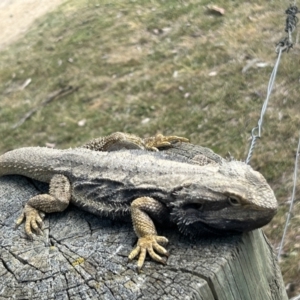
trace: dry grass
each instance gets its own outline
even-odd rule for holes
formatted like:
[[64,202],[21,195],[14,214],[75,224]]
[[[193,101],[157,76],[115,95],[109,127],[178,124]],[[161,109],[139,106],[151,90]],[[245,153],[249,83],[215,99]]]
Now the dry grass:
[[[205,6],[211,1],[128,1],[90,1],[76,0],[64,4],[57,10],[38,21],[27,36],[0,53],[0,152],[23,146],[53,143],[59,148],[78,145],[94,137],[108,134],[115,131],[125,131],[145,136],[161,132],[189,137],[193,143],[204,145],[223,155],[229,153],[239,159],[246,159],[251,129],[256,125],[266,93],[267,85],[276,57],[274,46],[284,34],[285,10],[289,4],[278,0],[241,2],[220,0],[213,3],[227,10],[224,16],[209,14]],[[299,132],[299,49],[297,45],[291,52],[283,55],[274,90],[264,122],[263,135],[257,146],[251,163],[253,167],[264,174],[274,189],[280,204],[279,213],[265,229],[276,250],[282,234],[292,188],[292,174]],[[284,249],[281,266],[285,282],[294,284],[296,292],[300,293],[299,271],[300,267],[300,216],[299,195],[296,202]],[[27,112],[44,100],[50,93],[67,85],[80,86],[77,92],[52,102],[15,130],[10,129]],[[242,69],[255,59],[268,65],[262,68],[255,64],[242,74]],[[24,89],[19,88],[30,77],[32,82]]]

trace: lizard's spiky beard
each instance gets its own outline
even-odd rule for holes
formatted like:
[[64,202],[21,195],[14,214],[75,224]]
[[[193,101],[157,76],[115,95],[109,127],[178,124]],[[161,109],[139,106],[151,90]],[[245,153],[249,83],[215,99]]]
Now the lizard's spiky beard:
[[176,223],[178,228],[181,233],[188,236],[192,238],[196,238],[201,236],[220,235],[224,235],[228,234],[237,233],[236,231],[224,230],[217,228],[215,228],[204,222],[197,215],[197,211],[194,207],[190,206],[181,206],[177,207],[174,207],[171,214],[172,222]]

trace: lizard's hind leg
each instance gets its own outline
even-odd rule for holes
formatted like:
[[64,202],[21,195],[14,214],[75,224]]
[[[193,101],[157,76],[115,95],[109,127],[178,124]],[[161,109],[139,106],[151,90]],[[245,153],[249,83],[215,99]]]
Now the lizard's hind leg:
[[147,150],[154,151],[159,151],[160,147],[161,148],[172,146],[172,142],[189,142],[189,140],[187,138],[175,136],[165,136],[161,134],[157,134],[157,135],[143,139],[143,141]]
[[186,138],[175,136],[165,136],[161,134],[158,134],[152,137],[145,138],[141,138],[135,135],[121,132],[115,132],[108,136],[94,139],[83,145],[82,148],[85,148],[96,151],[117,151],[123,149],[139,149],[151,151],[157,151],[161,148],[167,147],[172,145],[172,142],[186,142],[190,141]]
[[16,221],[16,226],[19,226],[25,219],[25,231],[28,237],[32,239],[33,234],[32,229],[38,234],[42,234],[41,229],[43,225],[42,215],[45,213],[59,212],[64,210],[68,207],[71,197],[71,185],[67,177],[63,175],[54,175],[50,181],[50,185],[49,194],[41,194],[33,197],[26,203],[21,215]]

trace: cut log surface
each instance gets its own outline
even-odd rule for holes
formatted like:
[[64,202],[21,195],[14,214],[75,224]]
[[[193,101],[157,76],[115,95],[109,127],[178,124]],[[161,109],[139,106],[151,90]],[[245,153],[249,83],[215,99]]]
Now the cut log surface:
[[[191,240],[181,235],[175,230],[158,229],[159,234],[166,236],[169,240],[168,248],[170,255],[166,267],[147,258],[141,274],[137,274],[135,268],[136,261],[128,262],[127,256],[136,242],[136,238],[130,223],[125,223],[100,218],[71,206],[64,213],[54,213],[46,216],[44,222],[44,235],[35,237],[33,242],[26,238],[23,226],[14,231],[14,224],[25,202],[34,195],[40,193],[33,182],[25,177],[15,176],[5,176],[0,179],[0,299],[170,299],[237,300],[250,299],[260,300],[275,299],[282,300],[287,299],[281,274],[272,248],[261,230],[257,230],[239,235]],[[171,151],[182,151],[185,145]],[[198,147],[200,152],[205,148]]]

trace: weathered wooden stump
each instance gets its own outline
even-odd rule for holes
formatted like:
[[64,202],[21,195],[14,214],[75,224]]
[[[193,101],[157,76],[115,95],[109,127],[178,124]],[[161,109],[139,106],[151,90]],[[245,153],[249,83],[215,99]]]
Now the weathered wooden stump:
[[[145,264],[141,275],[135,272],[135,261],[128,263],[127,256],[136,240],[130,223],[123,223],[97,217],[89,213],[83,212],[72,206],[64,212],[51,214],[45,218],[44,235],[36,237],[33,242],[26,239],[23,226],[14,231],[14,223],[27,199],[39,193],[32,181],[20,176],[4,176],[0,180],[0,299],[203,299],[208,300],[219,299],[230,300],[253,299],[257,300],[276,299],[287,299],[280,271],[271,247],[261,230],[234,236],[201,239],[192,241],[173,230],[158,229],[160,234],[167,236],[170,242],[167,247],[171,254],[166,267],[149,260]],[[182,147],[174,151],[182,151]]]

